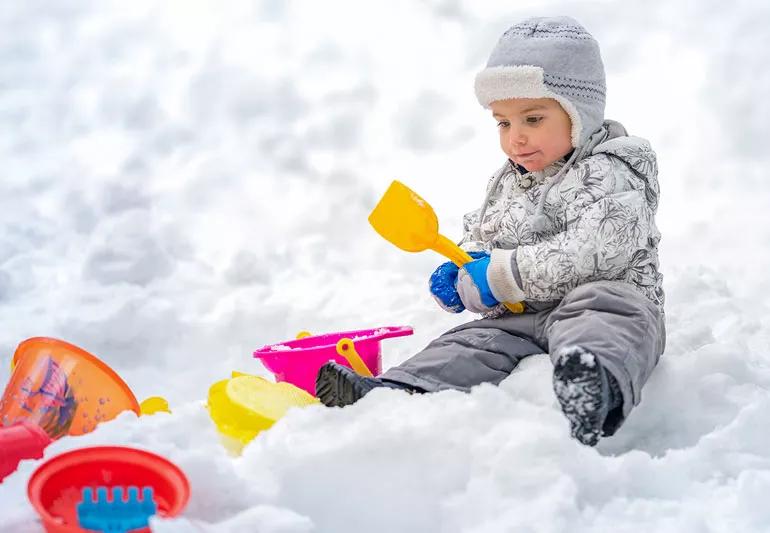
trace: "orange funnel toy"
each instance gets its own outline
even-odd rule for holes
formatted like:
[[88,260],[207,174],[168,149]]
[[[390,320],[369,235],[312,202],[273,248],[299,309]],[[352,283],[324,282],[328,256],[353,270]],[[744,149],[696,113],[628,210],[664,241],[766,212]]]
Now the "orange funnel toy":
[[31,422],[42,428],[53,440],[65,435],[80,435],[92,431],[98,423],[113,419],[120,413],[127,410],[140,414],[140,407],[135,397],[127,385],[110,367],[94,356],[82,349],[63,341],[44,337],[29,338],[19,344],[13,358],[13,372],[0,402],[0,426],[8,426],[22,422]]

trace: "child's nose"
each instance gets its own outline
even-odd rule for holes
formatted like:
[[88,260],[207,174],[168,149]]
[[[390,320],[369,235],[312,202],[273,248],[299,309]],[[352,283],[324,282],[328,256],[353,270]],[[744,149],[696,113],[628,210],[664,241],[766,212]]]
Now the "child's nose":
[[511,127],[509,134],[509,144],[511,147],[522,146],[526,144],[527,140],[525,133],[521,130]]

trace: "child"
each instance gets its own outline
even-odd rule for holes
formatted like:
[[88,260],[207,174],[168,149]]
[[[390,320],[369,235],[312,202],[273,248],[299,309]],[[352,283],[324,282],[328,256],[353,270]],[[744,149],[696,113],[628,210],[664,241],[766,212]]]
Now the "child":
[[[605,76],[597,42],[577,21],[567,17],[529,19],[506,30],[493,50],[486,67],[476,76],[475,91],[480,104],[491,110],[499,128],[500,146],[509,159],[490,179],[482,207],[465,216],[462,245],[475,259],[460,269],[448,262],[438,267],[430,279],[431,292],[442,307],[455,313],[466,309],[484,316],[441,335],[415,356],[377,378],[362,377],[343,366],[327,362],[317,376],[317,394],[325,405],[340,406],[355,402],[375,387],[389,387],[418,393],[453,389],[467,391],[478,383],[501,383],[527,355],[548,352],[554,365],[553,385],[557,400],[570,425],[572,435],[585,445],[595,445],[602,435],[613,435],[641,398],[641,391],[665,346],[664,299],[657,250],[660,235],[653,220],[658,205],[657,160],[647,140],[628,135],[620,123],[604,119]],[[524,314],[512,314],[500,302],[524,302]]]

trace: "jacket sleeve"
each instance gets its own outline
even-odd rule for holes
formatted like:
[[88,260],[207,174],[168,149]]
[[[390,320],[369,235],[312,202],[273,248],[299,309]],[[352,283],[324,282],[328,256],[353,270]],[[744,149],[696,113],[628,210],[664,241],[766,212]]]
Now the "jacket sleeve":
[[[645,199],[644,185],[622,161],[602,154],[592,164],[580,165],[572,181],[578,184],[573,190],[574,197],[566,202],[564,230],[536,244],[520,246],[513,250],[493,249],[488,275],[493,294],[500,300],[516,302],[524,300],[545,301],[559,299],[572,289],[582,283],[605,279],[622,279],[636,250],[645,249],[652,213]],[[560,195],[564,191],[552,191]]]

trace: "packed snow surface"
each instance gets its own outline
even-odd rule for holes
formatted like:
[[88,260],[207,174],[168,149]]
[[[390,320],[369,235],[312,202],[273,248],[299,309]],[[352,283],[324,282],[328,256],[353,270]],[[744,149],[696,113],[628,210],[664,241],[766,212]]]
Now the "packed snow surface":
[[[182,518],[153,521],[154,532],[369,533],[416,532],[770,532],[770,275],[769,89],[768,2],[602,2],[341,1],[26,1],[5,4],[0,12],[0,150],[3,172],[0,188],[0,382],[6,382],[13,349],[25,338],[44,335],[65,339],[98,355],[120,373],[140,398],[158,394],[168,397],[173,412],[139,419],[128,412],[86,436],[61,439],[47,449],[46,457],[91,444],[128,444],[166,455],[189,475],[193,495]],[[589,449],[572,440],[551,388],[551,364],[546,356],[531,356],[502,386],[420,396],[379,389],[352,407],[294,409],[235,458],[228,456],[204,407],[209,386],[235,370],[270,376],[251,353],[258,347],[286,342],[303,330],[320,333],[411,324],[415,335],[382,341],[384,369],[403,361],[443,331],[473,316],[444,314],[427,292],[427,278],[442,258],[430,252],[408,255],[381,239],[365,219],[393,178],[405,182],[435,208],[444,234],[457,239],[463,214],[481,203],[487,178],[503,162],[493,118],[475,102],[473,79],[502,31],[524,16],[568,14],[580,20],[600,41],[607,70],[607,115],[651,142],[659,155],[661,260],[667,294],[667,347],[639,405],[618,434]],[[26,496],[27,479],[41,461],[27,461],[0,485],[0,532],[42,532]]]

